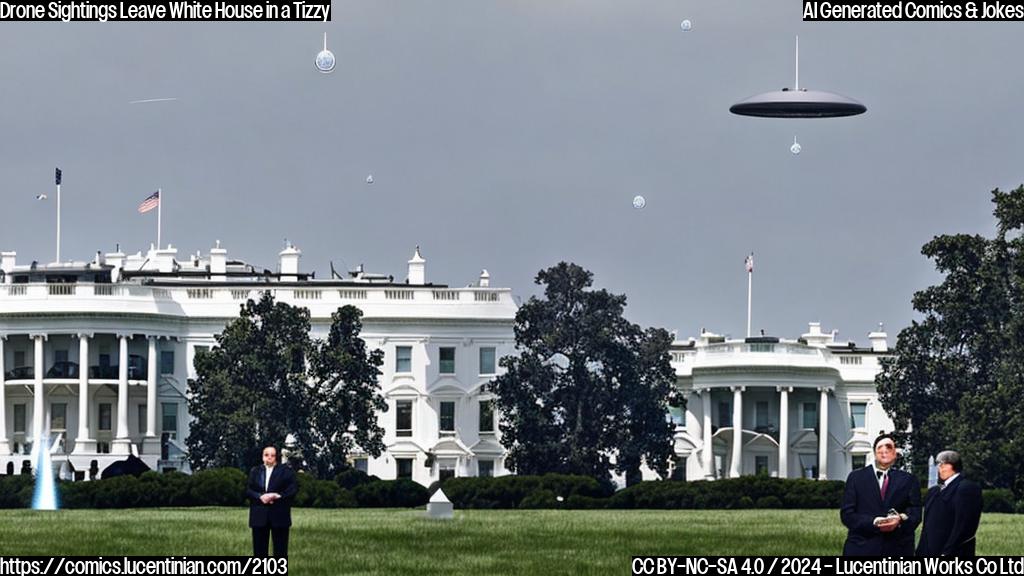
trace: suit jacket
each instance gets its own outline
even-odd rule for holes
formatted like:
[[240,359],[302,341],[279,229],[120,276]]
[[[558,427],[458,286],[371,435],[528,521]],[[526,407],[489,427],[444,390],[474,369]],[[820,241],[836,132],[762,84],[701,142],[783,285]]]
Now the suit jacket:
[[982,507],[982,493],[979,485],[958,475],[944,490],[937,486],[930,489],[926,497],[925,506],[924,525],[916,553],[920,556],[945,556],[974,557],[976,545],[974,537],[979,524]]
[[[921,519],[921,500],[918,480],[909,473],[898,470],[890,469],[886,497],[882,499],[879,485],[874,467],[868,466],[849,473],[840,512],[841,520],[849,530],[842,554],[850,556],[912,556],[914,552],[914,533]],[[885,516],[890,509],[906,514],[909,518],[892,532],[885,533],[873,524],[874,517]]]
[[[265,467],[261,465],[254,467],[249,474],[246,493],[250,503],[249,527],[291,527],[291,505],[298,490],[297,480],[294,472],[286,465],[277,464],[272,470],[269,487],[265,490]],[[280,494],[281,498],[270,504],[263,504],[260,500],[260,496],[269,492],[275,492]]]

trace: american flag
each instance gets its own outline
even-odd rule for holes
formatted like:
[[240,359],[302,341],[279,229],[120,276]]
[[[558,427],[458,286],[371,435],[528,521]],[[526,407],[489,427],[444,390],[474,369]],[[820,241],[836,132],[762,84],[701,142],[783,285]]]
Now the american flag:
[[748,273],[752,273],[754,264],[753,261],[753,253],[752,253],[746,257],[745,262],[745,268]]
[[148,197],[139,205],[138,210],[139,213],[145,213],[159,206],[160,202],[160,191],[158,190]]

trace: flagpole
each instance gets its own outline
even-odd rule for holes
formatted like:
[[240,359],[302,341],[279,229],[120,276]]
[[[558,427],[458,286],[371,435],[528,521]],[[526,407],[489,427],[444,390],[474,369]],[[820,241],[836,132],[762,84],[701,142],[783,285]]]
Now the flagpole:
[[752,298],[752,274],[753,268],[752,255],[747,258],[749,258],[749,263],[747,267],[748,275],[748,293],[747,328],[747,338],[751,337],[751,320]]
[[61,187],[60,183],[56,183],[57,197],[57,228],[56,251],[56,262],[60,264],[61,258],[60,253],[61,235],[60,231],[61,227]]
[[163,198],[162,189],[158,188],[158,200],[157,204],[158,212],[158,229],[157,246],[157,250],[161,250],[161,237],[162,215],[162,208]]

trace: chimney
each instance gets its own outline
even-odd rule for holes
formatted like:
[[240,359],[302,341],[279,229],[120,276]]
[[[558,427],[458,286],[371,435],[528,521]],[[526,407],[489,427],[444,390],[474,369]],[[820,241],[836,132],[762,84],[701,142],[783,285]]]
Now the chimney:
[[809,346],[818,347],[825,347],[827,343],[834,339],[834,334],[826,334],[822,332],[820,322],[809,322],[809,332],[802,335],[802,338],[806,341]]
[[280,261],[280,267],[281,281],[290,282],[294,282],[298,280],[299,260],[302,252],[290,243],[284,250],[279,253]]
[[111,271],[111,281],[115,283],[119,281],[120,273],[124,266],[125,254],[119,250],[116,252],[106,254],[106,260],[113,268]]
[[11,275],[15,267],[16,259],[16,252],[12,251],[8,252],[4,252],[0,253],[0,269],[4,274],[4,284],[11,284],[13,279]]
[[158,271],[162,273],[170,273],[175,271],[176,267],[176,258],[177,250],[171,245],[169,243],[167,249],[156,249],[153,253],[153,259]]
[[485,269],[480,273],[479,284],[480,287],[489,287],[490,283],[490,276],[487,270]]
[[408,276],[407,280],[410,285],[422,285],[426,284],[425,277],[425,261],[420,254],[419,246],[417,246],[414,255],[408,262]]
[[870,333],[868,335],[873,351],[880,352],[884,352],[888,351],[887,338],[883,323],[879,323],[878,330]]
[[215,247],[210,250],[209,257],[211,279],[215,281],[224,281],[226,278],[226,260],[227,250],[220,247],[220,241],[217,239]]

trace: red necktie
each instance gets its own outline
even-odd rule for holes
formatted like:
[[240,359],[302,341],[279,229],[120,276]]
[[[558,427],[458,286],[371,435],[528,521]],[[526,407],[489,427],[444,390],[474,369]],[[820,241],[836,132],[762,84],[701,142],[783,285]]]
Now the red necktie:
[[889,480],[888,474],[885,474],[884,477],[881,489],[881,498],[884,500],[886,496],[887,488],[888,488]]

